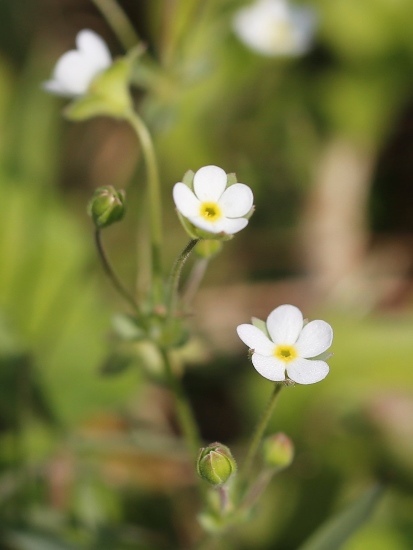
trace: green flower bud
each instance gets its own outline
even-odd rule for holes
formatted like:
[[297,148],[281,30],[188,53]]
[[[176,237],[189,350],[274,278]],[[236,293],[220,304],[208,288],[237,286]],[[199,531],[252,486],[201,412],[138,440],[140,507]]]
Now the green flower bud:
[[197,464],[197,472],[200,477],[212,485],[219,487],[226,483],[232,475],[236,472],[237,466],[229,448],[217,442],[200,449]]
[[283,433],[280,432],[272,435],[266,438],[263,443],[262,454],[265,464],[271,468],[275,468],[279,470],[288,467],[292,462],[294,455],[294,446],[290,438]]
[[117,192],[113,186],[106,186],[97,189],[94,193],[91,200],[88,205],[88,214],[91,216],[96,227],[101,229],[110,225],[122,219],[125,212],[125,192],[122,190]]

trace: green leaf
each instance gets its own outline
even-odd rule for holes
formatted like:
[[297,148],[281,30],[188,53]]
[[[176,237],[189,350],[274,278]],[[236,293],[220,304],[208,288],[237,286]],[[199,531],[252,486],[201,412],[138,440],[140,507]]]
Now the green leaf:
[[6,541],[14,546],[12,547],[21,550],[79,550],[80,546],[74,546],[50,534],[45,534],[32,531],[15,531],[6,535]]
[[301,550],[339,550],[342,546],[354,533],[362,524],[368,520],[383,492],[383,486],[375,486],[365,492],[361,498],[323,525],[298,549]]

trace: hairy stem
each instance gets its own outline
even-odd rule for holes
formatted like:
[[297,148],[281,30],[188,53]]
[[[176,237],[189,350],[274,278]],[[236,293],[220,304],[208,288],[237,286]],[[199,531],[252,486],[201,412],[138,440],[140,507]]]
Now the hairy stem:
[[178,299],[178,291],[180,278],[183,267],[197,243],[199,242],[199,239],[191,239],[187,245],[177,258],[174,264],[169,278],[168,293],[167,297],[168,315],[172,318],[175,312]]

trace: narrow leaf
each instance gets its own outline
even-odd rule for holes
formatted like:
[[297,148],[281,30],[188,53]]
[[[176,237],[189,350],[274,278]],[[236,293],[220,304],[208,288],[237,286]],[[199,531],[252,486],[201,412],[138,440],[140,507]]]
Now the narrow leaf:
[[298,550],[339,550],[342,546],[354,533],[360,526],[368,520],[383,492],[383,487],[379,486],[375,486],[365,492],[363,496],[340,513],[328,521],[317,530]]

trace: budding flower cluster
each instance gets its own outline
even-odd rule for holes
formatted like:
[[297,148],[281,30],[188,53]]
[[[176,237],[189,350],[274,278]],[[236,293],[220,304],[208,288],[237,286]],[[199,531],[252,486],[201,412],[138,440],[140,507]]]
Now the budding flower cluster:
[[197,472],[199,476],[210,484],[219,487],[226,483],[235,472],[237,468],[235,460],[232,455],[230,449],[226,446],[217,442],[200,449],[197,464]]

